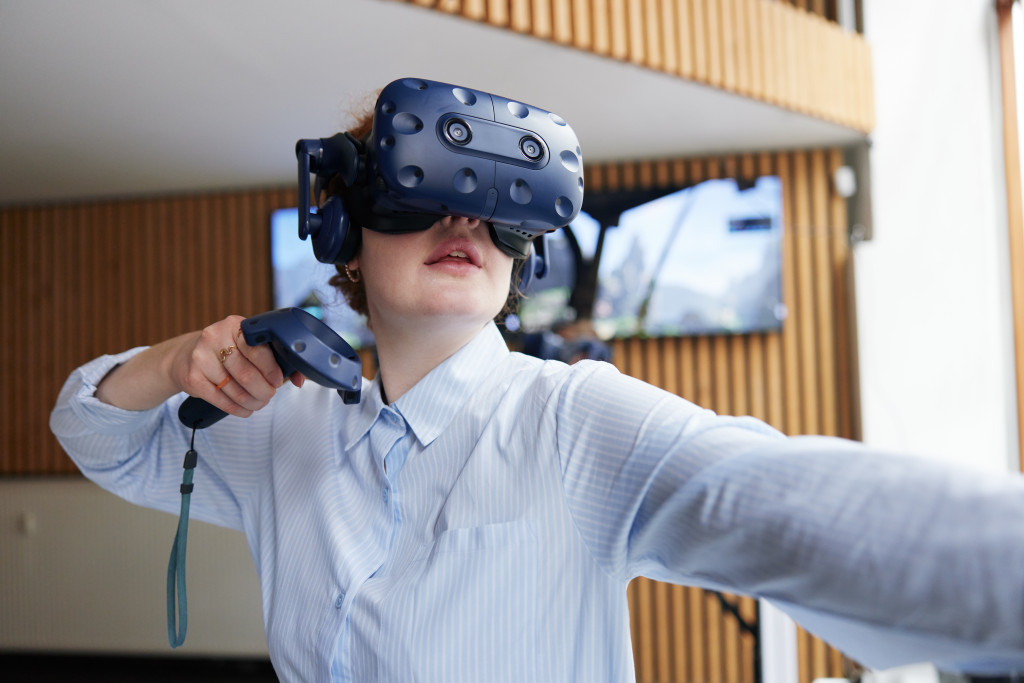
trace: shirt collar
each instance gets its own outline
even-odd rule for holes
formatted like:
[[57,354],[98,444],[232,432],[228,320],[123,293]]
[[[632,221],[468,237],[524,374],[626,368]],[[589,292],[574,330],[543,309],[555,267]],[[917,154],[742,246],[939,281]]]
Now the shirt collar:
[[[491,321],[468,343],[434,369],[391,405],[403,415],[421,445],[427,446],[442,433],[472,394],[474,389],[491,373],[501,359],[510,353],[495,323]],[[386,408],[381,396],[380,376],[379,371],[374,380],[364,386],[357,416],[353,416],[352,430],[348,436],[346,449],[352,446],[368,432],[382,410]]]

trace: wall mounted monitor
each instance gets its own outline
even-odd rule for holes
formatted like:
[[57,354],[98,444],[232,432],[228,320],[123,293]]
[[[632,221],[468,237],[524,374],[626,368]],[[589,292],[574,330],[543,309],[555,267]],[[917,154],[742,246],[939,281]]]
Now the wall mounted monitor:
[[543,283],[525,302],[520,313],[523,331],[537,331],[567,319],[589,316],[599,336],[606,339],[636,336],[654,337],[761,332],[779,330],[786,315],[781,283],[782,249],[782,187],[777,176],[764,176],[745,182],[729,179],[710,180],[682,189],[587,194],[582,211],[552,251],[577,260],[576,298],[567,295],[563,283],[552,289]]

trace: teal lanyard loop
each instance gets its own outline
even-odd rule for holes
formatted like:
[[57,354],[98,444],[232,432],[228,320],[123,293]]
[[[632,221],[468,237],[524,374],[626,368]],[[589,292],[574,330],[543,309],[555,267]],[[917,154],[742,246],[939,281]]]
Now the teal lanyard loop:
[[170,646],[175,649],[184,643],[187,631],[186,549],[189,518],[190,497],[193,489],[192,479],[199,455],[194,449],[195,429],[193,429],[191,446],[185,456],[183,478],[181,486],[181,505],[178,524],[169,560],[167,578],[167,627]]

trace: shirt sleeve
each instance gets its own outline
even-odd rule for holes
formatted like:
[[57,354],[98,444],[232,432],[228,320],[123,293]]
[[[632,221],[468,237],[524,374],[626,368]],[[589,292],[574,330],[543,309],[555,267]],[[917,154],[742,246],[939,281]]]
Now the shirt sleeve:
[[868,666],[882,668],[928,660],[945,669],[984,672],[1024,669],[1024,484],[1019,476],[980,472],[927,459],[877,452],[851,441],[825,437],[787,437],[753,418],[721,417],[642,382],[620,375],[610,365],[594,363],[573,372],[559,395],[556,437],[567,499],[580,533],[598,562],[625,581],[637,576],[766,598],[789,613],[804,627]]
[[[186,396],[180,395],[151,410],[127,411],[105,403],[95,397],[96,386],[112,370],[144,349],[136,348],[118,355],[102,356],[75,370],[63,386],[50,419],[50,427],[65,451],[85,476],[107,490],[133,503],[177,514],[180,509],[184,457],[190,446],[191,431],[177,420],[177,409]],[[240,529],[242,525],[238,486],[233,484],[232,462],[228,456],[216,458],[212,455],[227,448],[223,438],[219,439],[212,429],[197,432],[196,449],[199,454],[190,506],[192,517],[225,527]]]

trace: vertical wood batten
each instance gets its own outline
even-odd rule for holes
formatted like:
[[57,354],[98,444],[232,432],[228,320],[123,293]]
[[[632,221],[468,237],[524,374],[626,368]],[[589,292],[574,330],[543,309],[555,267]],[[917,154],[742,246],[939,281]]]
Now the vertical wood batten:
[[[767,422],[782,432],[785,428],[784,370],[781,334],[765,334],[763,338],[765,395],[765,405],[764,409]],[[765,175],[777,175],[783,179],[776,163],[775,155],[765,153],[757,157],[757,173]],[[791,295],[787,285],[788,273],[785,234],[789,229],[786,216],[784,214],[783,223],[784,237],[782,255],[783,266],[782,281],[782,300],[789,303]],[[787,324],[784,319],[783,328]]]
[[[722,681],[742,681],[741,675],[743,654],[741,650],[743,643],[738,622],[734,617],[723,615],[721,619],[723,633],[723,664]],[[727,594],[726,599],[738,604],[737,596]]]
[[824,118],[824,113],[816,105],[816,95],[824,90],[826,83],[813,80],[821,63],[820,55],[816,54],[814,49],[817,35],[812,22],[812,15],[805,11],[798,11],[793,14],[795,40],[793,46],[795,62],[794,67],[795,80],[798,88],[798,97],[797,110],[809,114],[814,113]]
[[766,38],[771,58],[772,68],[772,88],[768,96],[769,102],[783,106],[789,106],[791,65],[787,61],[787,39],[784,9],[780,3],[774,2],[769,2],[762,8],[767,10],[768,17]]
[[670,74],[677,74],[679,70],[678,60],[679,56],[679,42],[677,32],[680,23],[677,17],[677,9],[680,3],[669,0],[658,0],[657,7],[658,17],[654,20],[656,28],[660,28],[659,38],[662,48],[662,70]]
[[606,56],[610,54],[611,48],[611,32],[608,0],[591,0],[589,14],[590,18],[592,42],[591,51],[599,55]]
[[722,58],[722,81],[724,89],[739,93],[739,77],[737,29],[738,18],[734,13],[733,0],[720,0],[719,4],[720,20],[720,51]]
[[628,47],[628,61],[643,66],[650,66],[653,49],[647,42],[648,36],[646,32],[647,28],[645,20],[645,4],[648,0],[624,0],[624,8],[626,19],[625,33]]
[[481,20],[485,18],[487,13],[487,4],[486,0],[463,0],[461,10],[462,15],[469,19],[476,20]]
[[533,35],[539,38],[550,38],[552,35],[552,17],[550,0],[532,0],[531,8],[532,16],[532,23],[530,31]]
[[722,637],[723,623],[721,608],[717,599],[712,593],[704,593],[703,598],[705,604],[707,623],[706,621],[708,657],[708,683],[725,683],[724,676],[723,647]]
[[[10,221],[4,221],[3,268],[4,311],[14,313],[14,328],[23,339],[37,340],[37,344],[49,346],[53,343],[38,336],[40,330],[33,323],[30,310],[37,305],[32,299],[33,293],[43,284],[34,268],[35,250],[41,244],[55,245],[53,234],[47,234],[47,226],[26,210],[10,217]],[[39,382],[43,380],[39,371],[33,368],[34,379],[22,370],[27,367],[32,368],[32,361],[25,357],[33,352],[27,348],[25,353],[4,353],[2,362],[4,371],[3,389],[5,400],[0,403],[4,409],[4,435],[18,435],[19,439],[7,444],[6,452],[5,473],[22,468],[29,464],[33,446],[31,431],[24,428],[25,417],[32,414],[37,408],[33,403],[31,381]],[[25,233],[33,233],[33,243],[24,243],[18,238]]]
[[780,408],[781,419],[780,430],[789,434],[801,434],[800,412],[801,408],[801,396],[799,390],[800,363],[798,327],[800,316],[795,263],[796,247],[798,236],[793,222],[794,206],[792,195],[793,180],[791,160],[788,154],[779,154],[776,160],[776,172],[782,184],[784,225],[782,256],[783,263],[782,280],[783,297],[787,307],[787,315],[777,346],[778,356],[776,361],[782,370],[778,378],[778,393],[782,401]]
[[531,25],[530,8],[528,0],[510,0],[509,16],[510,16],[509,28],[514,31],[522,33],[529,33],[531,29]]
[[[797,283],[796,320],[799,336],[798,347],[800,356],[804,359],[818,359],[814,320],[816,311],[810,218],[810,183],[796,182],[793,189],[793,222],[795,237],[795,272]],[[801,385],[800,389],[802,413],[798,427],[799,433],[810,434],[818,430],[820,399],[817,388],[818,363],[804,361],[798,364]],[[808,172],[807,155],[801,151],[793,154],[794,175],[799,178],[806,178]]]
[[557,43],[562,44],[571,44],[573,41],[573,12],[571,0],[552,0],[551,7],[552,35],[552,40]]
[[[3,286],[0,290],[0,303],[5,311],[17,311],[25,304],[22,288],[26,285],[23,271],[19,272],[19,267],[26,255],[17,240],[18,234],[27,232],[29,223],[26,214],[22,213],[5,216],[0,225],[0,264],[2,273],[18,273],[18,277],[3,280]],[[24,381],[24,376],[19,377],[16,368],[20,361],[14,353],[4,353],[0,359],[4,380],[2,388],[4,399],[0,404],[0,426],[4,435],[22,435],[17,422],[28,413],[24,397],[20,395],[22,387],[17,386],[18,379]],[[24,465],[19,461],[17,451],[27,446],[12,440],[7,442],[3,471],[4,475]]]
[[783,42],[785,57],[785,73],[787,84],[787,89],[784,101],[788,108],[801,113],[805,111],[803,96],[802,80],[800,76],[803,65],[800,59],[800,42],[802,38],[800,34],[799,11],[791,11],[783,5],[779,5],[779,10],[782,21],[782,32],[779,37]]
[[628,14],[626,7],[626,0],[608,0],[608,22],[610,30],[610,56],[621,61],[628,61],[630,55],[629,51]]
[[[20,216],[9,215],[0,215],[0,273],[13,273],[15,266],[15,231],[27,231],[17,220]],[[0,404],[0,434],[15,434],[15,415],[18,410],[15,403],[16,397],[12,389],[6,389],[3,394],[3,400]],[[16,299],[15,282],[9,282],[5,279],[0,290],[0,308],[5,311],[15,310],[14,307]],[[0,354],[0,376],[6,378],[4,384],[12,384],[14,375],[14,353]],[[0,470],[0,474],[6,474],[17,465],[13,454],[3,461],[3,466]],[[11,443],[4,443],[7,449],[11,448]]]
[[487,0],[486,5],[486,10],[484,16],[479,18],[499,27],[504,27],[508,26],[510,20],[509,9],[509,4],[507,0]]
[[711,83],[709,61],[707,49],[707,43],[715,37],[708,35],[707,23],[706,0],[690,0],[690,30],[689,37],[693,45],[694,68],[692,78],[700,82]]
[[677,74],[686,79],[695,79],[695,68],[693,18],[692,0],[678,0],[676,7],[676,15],[677,29],[676,36],[678,63]]
[[702,11],[704,18],[704,28],[707,38],[705,45],[707,64],[707,83],[716,87],[723,87],[723,46],[722,29],[720,13],[720,0],[697,0],[703,4]]
[[678,647],[677,639],[670,626],[671,613],[670,592],[670,585],[654,581],[653,586],[654,592],[653,601],[658,608],[655,614],[654,633],[656,639],[655,648],[655,667],[654,674],[655,680],[670,680],[673,674],[672,652]]
[[759,32],[759,27],[752,24],[752,17],[744,0],[733,0],[733,15],[735,17],[736,29],[737,84],[736,89],[741,95],[752,96],[752,66],[750,48],[755,34]]
[[686,675],[686,667],[693,657],[693,644],[686,623],[686,618],[688,613],[687,588],[683,586],[670,585],[670,594],[671,619],[668,627],[675,636],[676,645],[671,654],[673,676],[666,679],[681,678]]
[[836,409],[838,388],[835,383],[836,373],[836,344],[830,343],[837,331],[835,317],[835,280],[831,261],[835,255],[831,242],[838,238],[829,222],[829,177],[826,164],[826,151],[814,150],[811,154],[811,190],[812,206],[811,239],[814,257],[813,273],[816,286],[816,346],[818,350],[820,372],[818,392],[820,397],[821,412],[820,421],[815,430],[817,434],[838,435],[838,415]]
[[[5,378],[5,382],[15,383],[12,405],[15,410],[30,412],[38,408],[39,386],[32,376],[42,373],[43,369],[38,366],[39,351],[42,346],[52,343],[40,337],[39,317],[41,313],[40,309],[45,303],[42,297],[44,289],[43,273],[39,272],[36,265],[40,256],[37,242],[36,249],[22,249],[20,262],[14,266],[24,274],[15,289],[15,304],[22,320],[21,324],[14,327],[24,339],[39,340],[39,343],[22,344],[19,353],[6,354],[17,360],[10,379]],[[22,427],[16,424],[16,428],[22,433],[22,439],[15,450],[11,452],[15,467],[25,466],[36,446],[39,435],[31,431],[23,431]],[[52,232],[52,223],[47,223],[41,232]],[[32,368],[31,374],[26,376],[22,368]]]
[[[856,329],[851,281],[852,275],[852,260],[850,251],[848,219],[844,199],[830,192],[829,224],[833,230],[831,265],[831,279],[835,284],[834,301],[836,328],[836,346],[837,360],[835,369],[837,393],[838,434],[853,439],[860,439],[857,416],[858,406],[856,381],[857,365],[855,337]],[[830,150],[828,176],[833,179],[836,170],[844,164],[842,152],[838,150]]]
[[764,22],[763,13],[760,3],[755,0],[741,0],[741,12],[746,19],[747,29],[746,35],[748,40],[749,74],[749,95],[755,99],[766,100],[766,78],[765,73],[767,68],[763,37],[764,29]]

